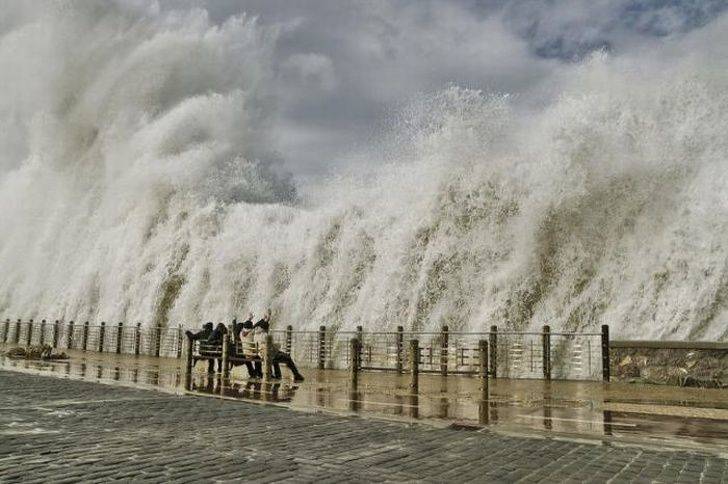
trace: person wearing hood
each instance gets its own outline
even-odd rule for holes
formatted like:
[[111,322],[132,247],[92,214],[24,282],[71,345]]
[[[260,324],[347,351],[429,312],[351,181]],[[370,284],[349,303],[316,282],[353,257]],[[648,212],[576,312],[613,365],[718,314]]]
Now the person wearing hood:
[[228,329],[224,323],[218,323],[217,325],[210,335],[207,340],[206,339],[207,344],[216,345],[222,345],[223,335],[227,333]]
[[[281,374],[280,363],[286,364],[293,374],[295,383],[304,381],[304,377],[298,370],[290,355],[281,351],[278,345],[273,344],[271,351],[272,360],[273,378],[277,379],[281,379]],[[261,353],[265,352],[266,346],[266,339],[270,330],[271,309],[268,309],[262,319],[257,322],[254,326],[255,335],[254,336],[256,343]]]
[[199,340],[207,340],[213,332],[213,322],[208,322],[203,325],[201,330],[196,333],[192,333],[189,329],[185,332],[188,337],[194,341]]
[[[201,330],[196,333],[192,333],[189,329],[185,332],[188,337],[193,341],[207,342],[209,338],[210,338],[214,331],[212,322],[208,322],[203,325]],[[208,370],[210,373],[214,371],[214,361],[210,359]],[[193,367],[199,358],[193,358]]]

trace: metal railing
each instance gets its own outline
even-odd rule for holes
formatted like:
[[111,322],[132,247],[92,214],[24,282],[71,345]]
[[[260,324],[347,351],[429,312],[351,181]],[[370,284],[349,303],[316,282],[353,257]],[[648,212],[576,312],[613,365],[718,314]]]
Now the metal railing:
[[39,322],[31,320],[27,321],[7,319],[0,323],[0,342],[22,346],[47,344],[60,350],[67,349],[108,353],[143,355],[178,358],[182,356],[184,327],[144,327],[140,324],[128,325],[123,323],[109,324],[103,322],[97,324],[55,321],[51,322],[44,320]]
[[[306,368],[333,369],[351,369],[353,356],[357,357],[358,371],[373,371],[410,372],[413,366],[412,355],[409,349],[412,341],[417,341],[417,372],[422,373],[477,375],[481,371],[482,345],[487,345],[488,361],[484,363],[490,377],[586,380],[609,380],[609,333],[606,324],[600,333],[552,332],[546,325],[541,332],[499,331],[495,325],[487,332],[451,332],[446,325],[436,332],[406,331],[400,326],[394,331],[367,332],[360,327],[355,331],[332,331],[323,326],[317,331],[294,331],[290,325],[284,330],[271,330],[272,341],[283,351],[289,353],[299,366]],[[27,321],[6,319],[0,323],[0,343],[21,345],[48,344],[56,348],[110,353],[182,358],[185,343],[184,326],[162,327],[145,327],[140,324],[97,324],[55,321]],[[358,340],[357,355],[352,355],[352,339]]]

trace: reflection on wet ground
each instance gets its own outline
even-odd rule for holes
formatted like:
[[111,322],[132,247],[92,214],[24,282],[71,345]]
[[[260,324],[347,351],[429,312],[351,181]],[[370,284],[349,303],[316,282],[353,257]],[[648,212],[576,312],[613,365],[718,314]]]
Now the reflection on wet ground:
[[93,353],[71,352],[71,360],[55,362],[16,360],[0,357],[0,368],[139,387],[152,387],[166,392],[199,394],[286,406],[294,409],[312,411],[322,410],[348,414],[353,413],[402,420],[413,420],[476,430],[484,425],[499,431],[538,433],[576,437],[599,437],[612,442],[637,442],[647,445],[668,445],[728,454],[728,390],[682,388],[595,382],[549,382],[538,380],[490,380],[488,395],[483,394],[481,381],[474,377],[421,375],[417,392],[413,393],[409,386],[409,376],[389,373],[360,373],[357,385],[353,385],[347,371],[305,369],[306,382],[295,385],[289,378],[278,381],[247,380],[244,376],[244,368],[235,368],[229,380],[223,381],[219,375],[208,375],[200,362],[190,381],[185,381],[182,360]]

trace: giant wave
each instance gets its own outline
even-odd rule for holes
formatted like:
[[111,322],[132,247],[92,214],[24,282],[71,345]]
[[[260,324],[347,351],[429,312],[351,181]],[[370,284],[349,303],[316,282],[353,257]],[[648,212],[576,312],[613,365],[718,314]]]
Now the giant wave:
[[141,322],[160,325],[229,319],[246,311],[273,307],[277,320],[304,329],[324,324],[339,328],[387,329],[397,326],[429,331],[444,323],[461,330],[482,330],[493,324],[524,330],[545,324],[571,330],[589,330],[607,322],[618,337],[728,340],[728,98],[728,79],[701,61],[661,67],[639,66],[598,54],[571,69],[549,102],[525,108],[508,96],[452,87],[411,101],[393,124],[397,134],[364,156],[387,158],[362,171],[347,171],[301,184],[281,173],[268,144],[275,100],[266,87],[271,73],[268,61],[277,33],[242,15],[215,26],[204,11],[168,12],[61,2],[37,15],[1,25],[0,66],[5,82],[0,105],[0,316]]

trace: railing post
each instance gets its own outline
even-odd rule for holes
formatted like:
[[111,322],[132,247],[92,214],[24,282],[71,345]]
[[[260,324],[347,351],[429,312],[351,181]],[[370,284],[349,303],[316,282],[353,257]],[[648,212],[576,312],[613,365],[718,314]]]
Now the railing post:
[[39,343],[40,346],[43,346],[45,342],[45,332],[47,324],[45,319],[43,319],[40,324],[40,328]]
[[193,368],[193,341],[191,337],[187,335],[186,342],[186,363],[185,367],[186,373],[186,385],[187,389],[191,390],[191,379]]
[[2,326],[5,326],[5,331],[3,334],[3,343],[10,343],[10,319],[5,319],[5,321]]
[[66,344],[66,348],[69,349],[73,349],[74,343],[74,322],[75,321],[71,320],[68,325],[68,332]]
[[177,355],[176,355],[178,359],[181,358],[182,354],[183,337],[183,333],[182,326],[178,324],[177,329]]
[[82,349],[83,351],[87,351],[88,336],[89,328],[89,322],[87,321],[85,322],[84,323],[83,329],[82,344]]
[[160,326],[156,326],[155,329],[154,357],[159,357],[160,355],[161,343],[161,337],[162,329],[164,329]]
[[401,374],[403,371],[404,349],[404,330],[403,326],[397,326],[396,345],[396,366],[397,372]]
[[419,347],[419,343],[417,339],[411,339],[410,342],[410,370],[411,374],[410,387],[413,391],[417,392],[418,388],[419,366],[419,358],[420,354]]
[[363,363],[364,338],[363,326],[357,324],[356,329],[356,337],[359,341],[358,350],[358,358],[359,370],[361,370]]
[[55,320],[53,328],[53,348],[58,348],[59,344],[60,327],[60,323],[59,320]]
[[325,369],[326,355],[326,326],[321,325],[319,329],[318,354],[318,369]]
[[609,326],[605,324],[606,325],[602,325],[601,338],[602,367],[603,381],[608,382],[610,381],[610,351],[609,330]]
[[28,325],[28,329],[26,342],[26,346],[31,346],[32,342],[32,336],[34,321],[33,319],[30,319]]
[[119,322],[117,326],[116,348],[116,353],[121,355],[122,351],[123,337],[123,322]]
[[16,326],[15,340],[14,342],[16,345],[20,343],[21,323],[21,319],[17,319]]
[[[222,353],[221,357],[222,371],[221,369],[223,379],[227,379],[229,376],[229,348],[230,344],[229,333],[225,332],[222,336]],[[268,344],[268,340],[266,338],[266,344]],[[266,348],[266,354],[268,351]]]
[[448,370],[448,359],[449,333],[449,329],[447,325],[443,325],[441,329],[441,338],[440,361],[440,370],[442,375],[446,377]]
[[287,325],[285,335],[285,347],[286,353],[291,354],[292,349],[292,345],[293,329],[292,325]]
[[542,339],[542,354],[543,359],[542,363],[543,369],[543,376],[545,380],[551,380],[551,343],[550,326],[544,324],[543,328]]
[[488,340],[479,340],[478,344],[479,360],[479,375],[482,381],[482,387],[483,395],[487,397],[489,391],[488,370]]
[[98,352],[103,354],[104,348],[104,343],[106,328],[106,323],[101,321],[99,331]]
[[141,323],[137,323],[135,328],[134,345],[134,352],[136,356],[140,356],[141,336]]
[[498,344],[497,342],[498,330],[496,325],[492,325],[489,336],[489,346],[490,368],[489,372],[492,378],[495,379],[497,378],[497,352]]
[[358,383],[358,375],[360,367],[360,348],[361,342],[355,337],[350,339],[350,351],[351,359],[350,374],[351,378],[352,386],[356,387]]
[[266,342],[263,354],[264,378],[265,380],[271,379],[272,375],[272,356],[273,340],[272,335],[268,334],[265,339],[265,343]]

